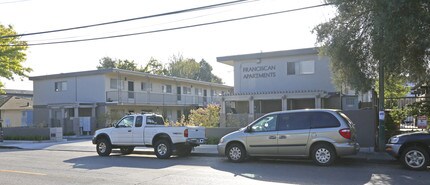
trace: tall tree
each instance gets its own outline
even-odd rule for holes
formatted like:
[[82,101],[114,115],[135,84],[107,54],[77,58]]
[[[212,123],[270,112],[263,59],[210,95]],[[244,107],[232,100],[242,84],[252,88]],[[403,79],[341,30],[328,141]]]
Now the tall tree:
[[117,63],[117,68],[122,69],[134,71],[137,71],[138,67],[137,69],[137,65],[132,59],[131,61],[126,59],[127,60],[118,60]]
[[168,68],[169,75],[174,76],[185,78],[209,82],[219,83],[221,84],[223,83],[221,79],[213,74],[212,71],[212,66],[203,59],[198,63],[192,58],[185,58],[181,55],[175,55],[171,57],[170,62]]
[[99,66],[98,64],[97,69],[106,69],[117,68],[117,62],[111,58],[109,57],[103,57],[103,58],[99,60]]
[[187,58],[183,58],[182,56],[178,56],[178,57],[173,56],[168,66],[169,75],[184,78],[193,79],[197,80],[198,76],[198,72],[200,67],[198,63],[193,59]]
[[135,63],[132,59],[131,61],[126,59],[126,60],[117,59],[113,59],[109,57],[103,57],[103,58],[99,60],[99,64],[97,67],[97,69],[110,69],[115,68],[129,70],[133,71],[137,71],[138,70],[137,63]]
[[378,67],[381,66],[385,70],[385,74],[392,78],[400,77],[405,78],[412,82],[420,82],[430,79],[430,1],[426,0],[379,0],[357,1],[333,0],[326,0],[327,3],[332,3],[337,9],[337,13],[335,17],[326,22],[315,27],[313,31],[317,33],[317,42],[321,47],[321,52],[331,57],[331,66],[336,84],[346,83],[357,90],[362,91],[370,90],[378,74]]
[[152,74],[160,75],[164,75],[168,74],[168,73],[167,69],[165,69],[162,63],[155,59],[156,58],[151,57],[150,59],[144,68],[141,68],[139,71]]
[[[10,37],[8,38],[0,38],[0,53],[0,76],[9,80],[14,80],[14,75],[20,76],[20,78],[28,76],[27,73],[32,71],[32,69],[22,65],[26,58],[26,54],[25,52],[28,47],[26,45],[28,44],[24,41],[20,41],[18,37]],[[12,26],[4,26],[0,24],[0,35],[17,35]],[[4,86],[0,80],[0,93],[2,93]],[[8,45],[18,45],[16,46],[6,46]]]

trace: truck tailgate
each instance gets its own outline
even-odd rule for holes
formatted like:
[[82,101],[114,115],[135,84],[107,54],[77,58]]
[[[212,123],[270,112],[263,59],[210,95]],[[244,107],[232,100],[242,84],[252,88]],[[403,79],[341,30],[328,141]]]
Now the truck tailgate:
[[191,127],[189,126],[187,127],[188,131],[188,138],[206,138],[205,135],[205,127]]

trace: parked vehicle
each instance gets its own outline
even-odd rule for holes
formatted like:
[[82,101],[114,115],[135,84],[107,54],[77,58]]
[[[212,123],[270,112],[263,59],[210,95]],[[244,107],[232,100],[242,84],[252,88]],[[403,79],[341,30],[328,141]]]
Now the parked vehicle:
[[174,151],[179,155],[184,156],[189,155],[194,147],[198,146],[206,142],[205,133],[205,127],[168,127],[164,126],[164,121],[161,115],[152,114],[138,114],[125,116],[117,123],[113,125],[113,127],[101,129],[96,131],[92,140],[92,144],[96,144],[96,149],[99,156],[109,156],[113,148],[119,148],[121,153],[125,155],[132,153],[135,147],[138,146],[154,147],[154,151],[157,158],[164,159],[170,158],[170,157]]
[[427,130],[427,132],[418,132],[402,134],[391,137],[386,145],[385,149],[387,153],[399,160],[406,168],[416,170],[422,170],[426,169],[430,164],[429,153],[430,155],[430,134]]
[[3,132],[2,121],[1,119],[0,122],[0,142],[3,142],[4,138]]
[[219,154],[227,156],[230,161],[235,162],[241,162],[249,156],[286,156],[311,158],[317,165],[326,166],[331,165],[338,156],[353,155],[357,153],[359,149],[359,145],[356,141],[356,137],[354,125],[350,119],[345,114],[338,110],[318,109],[308,109],[304,110],[294,110],[269,113],[251,123],[246,127],[226,135],[219,140],[218,149]]

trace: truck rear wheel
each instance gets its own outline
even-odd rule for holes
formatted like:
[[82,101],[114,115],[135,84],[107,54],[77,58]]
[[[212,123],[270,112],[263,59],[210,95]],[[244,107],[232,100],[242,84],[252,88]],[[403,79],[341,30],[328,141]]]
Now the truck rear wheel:
[[99,156],[109,156],[112,150],[112,148],[111,144],[107,139],[103,138],[97,141],[96,150]]
[[122,155],[126,155],[131,154],[134,150],[135,147],[122,147],[121,146],[120,151]]
[[170,142],[164,139],[157,141],[154,147],[154,152],[157,157],[157,158],[162,159],[169,159],[172,154],[172,146]]

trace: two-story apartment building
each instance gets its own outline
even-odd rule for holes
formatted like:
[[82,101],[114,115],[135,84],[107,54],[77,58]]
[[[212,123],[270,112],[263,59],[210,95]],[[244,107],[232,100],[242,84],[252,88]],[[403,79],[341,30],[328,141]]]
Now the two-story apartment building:
[[156,75],[139,72],[117,69],[104,69],[98,70],[56,74],[43,76],[29,77],[33,80],[34,94],[34,123],[52,127],[63,127],[64,133],[72,133],[79,134],[88,132],[92,133],[95,129],[103,127],[127,113],[153,112],[161,114],[169,121],[174,122],[180,119],[182,115],[186,114],[192,109],[205,106],[211,103],[221,104],[221,95],[230,91],[232,87],[220,84],[206,82],[168,76]]
[[359,101],[358,97],[368,100],[370,98],[356,95],[354,91],[350,91],[351,95],[337,90],[332,82],[332,73],[329,67],[330,58],[326,56],[319,56],[316,48],[308,48],[303,49],[270,52],[218,57],[217,61],[234,67],[234,93],[223,97],[223,101],[221,104],[221,126],[244,126],[239,124],[248,123],[257,118],[267,113],[275,111],[310,108],[357,109]]

